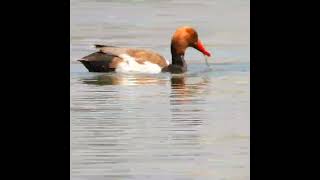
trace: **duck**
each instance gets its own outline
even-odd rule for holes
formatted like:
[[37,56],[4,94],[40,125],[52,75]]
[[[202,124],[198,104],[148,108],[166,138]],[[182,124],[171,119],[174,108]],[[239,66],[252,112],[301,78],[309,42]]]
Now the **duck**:
[[201,40],[199,39],[197,31],[193,27],[187,26],[183,26],[176,29],[171,39],[171,65],[165,57],[158,53],[152,50],[147,49],[131,48],[122,47],[105,45],[97,44],[94,45],[97,51],[82,58],[78,60],[82,63],[89,72],[122,72],[129,73],[127,72],[146,73],[154,73],[167,72],[177,74],[184,73],[188,70],[186,62],[184,58],[186,50],[190,47],[196,49],[204,55],[210,57],[211,53],[205,48]]

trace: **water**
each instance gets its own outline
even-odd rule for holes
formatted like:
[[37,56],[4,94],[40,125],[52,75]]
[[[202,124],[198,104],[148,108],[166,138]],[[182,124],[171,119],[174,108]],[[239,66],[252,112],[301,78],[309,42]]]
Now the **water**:
[[[170,1],[145,1],[139,0],[133,1],[71,0],[70,76],[71,96],[71,179],[78,180],[122,179],[187,180],[195,179],[216,180],[250,180],[250,73],[249,0],[208,0],[192,1],[188,0]],[[201,39],[209,51],[213,52],[214,57],[209,59],[210,69],[206,64],[202,55],[195,50],[188,49],[185,57],[189,71],[183,75],[173,75],[164,73],[153,75],[141,74],[89,73],[76,59],[93,52],[92,44],[98,43],[128,47],[150,48],[162,54],[170,60],[170,38],[175,29],[182,25],[190,25],[196,28]]]

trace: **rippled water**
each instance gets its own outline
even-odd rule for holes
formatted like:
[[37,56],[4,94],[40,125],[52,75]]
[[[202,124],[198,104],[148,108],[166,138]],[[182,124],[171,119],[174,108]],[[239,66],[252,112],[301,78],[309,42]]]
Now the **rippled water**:
[[[249,15],[249,1],[232,0],[192,1],[185,0],[175,1],[137,1],[71,0],[70,76],[71,96],[71,179],[91,179],[95,180],[106,179],[165,179],[172,180],[207,179],[229,180],[250,179],[250,96]],[[92,44],[99,43],[130,47],[149,48],[158,51],[170,60],[170,36],[179,25],[191,25],[195,27],[208,50],[214,53],[214,57],[210,59],[210,68],[207,67],[201,54],[191,48],[187,50],[186,58],[189,71],[183,75],[174,75],[164,73],[153,75],[141,74],[89,73],[76,59],[94,51]]]

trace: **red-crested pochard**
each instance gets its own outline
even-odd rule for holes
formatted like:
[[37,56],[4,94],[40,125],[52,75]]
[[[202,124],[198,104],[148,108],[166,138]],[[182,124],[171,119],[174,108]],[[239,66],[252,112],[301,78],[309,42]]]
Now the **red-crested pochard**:
[[112,46],[102,45],[94,45],[99,51],[86,56],[79,60],[90,72],[110,72],[114,71],[119,72],[131,72],[154,73],[166,72],[177,73],[182,73],[187,71],[187,65],[184,59],[185,52],[188,47],[192,47],[200,51],[206,56],[211,56],[210,52],[207,51],[198,37],[198,33],[191,27],[185,26],[177,29],[172,37],[171,41],[171,45],[172,63],[170,64],[164,57],[157,53],[150,50],[128,48],[124,48]]

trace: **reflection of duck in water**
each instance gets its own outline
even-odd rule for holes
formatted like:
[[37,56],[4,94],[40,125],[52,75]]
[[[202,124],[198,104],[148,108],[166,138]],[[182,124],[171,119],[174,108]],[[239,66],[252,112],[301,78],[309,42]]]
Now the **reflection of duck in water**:
[[160,77],[159,76],[137,75],[119,74],[113,73],[111,74],[102,74],[90,77],[84,78],[83,77],[82,82],[86,84],[101,85],[139,85],[162,84],[166,84],[168,79],[164,76]]
[[[187,77],[183,75],[176,75],[171,77],[171,90],[170,101],[171,121],[176,124],[174,126],[179,127],[184,130],[194,131],[193,127],[196,126],[201,125],[203,122],[202,114],[203,108],[201,108],[201,105],[205,105],[205,92],[208,84],[208,80],[204,77]],[[196,139],[194,134],[192,135],[188,134],[179,135],[174,138],[177,139],[182,138],[185,139]]]
[[187,82],[188,78],[184,75],[173,75],[171,78],[171,102],[174,104],[182,104],[191,103],[198,100],[194,97],[204,92],[206,87],[208,83],[208,79],[204,77],[201,77],[201,82],[197,81],[196,83],[191,83],[191,80],[196,79],[198,78],[196,77],[189,77],[190,82]]
[[177,76],[172,76],[171,79],[171,84],[172,88],[184,87],[185,85],[185,76],[179,76],[175,75]]

